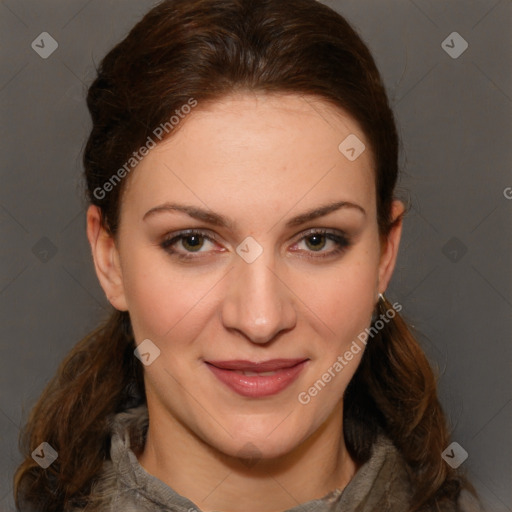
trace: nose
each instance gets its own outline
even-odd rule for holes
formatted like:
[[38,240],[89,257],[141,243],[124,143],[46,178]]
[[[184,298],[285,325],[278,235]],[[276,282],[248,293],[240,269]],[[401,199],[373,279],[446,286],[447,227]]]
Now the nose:
[[225,297],[222,304],[221,313],[222,322],[226,329],[237,331],[253,343],[260,344],[266,344],[273,340],[281,333],[292,329],[296,324],[297,317],[295,303],[293,294],[276,271],[271,257],[264,251],[254,262],[248,263],[240,257],[235,263],[235,267],[229,274],[229,280]]

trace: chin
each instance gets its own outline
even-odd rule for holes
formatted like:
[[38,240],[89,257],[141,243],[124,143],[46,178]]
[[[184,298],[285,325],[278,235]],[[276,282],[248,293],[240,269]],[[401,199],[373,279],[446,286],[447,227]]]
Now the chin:
[[252,460],[277,458],[285,455],[297,448],[308,436],[309,431],[304,424],[299,427],[289,424],[290,416],[284,421],[287,415],[272,416],[272,422],[267,417],[265,421],[259,422],[253,418],[247,418],[248,422],[237,422],[226,425],[228,432],[234,433],[231,438],[224,432],[215,438],[209,440],[209,444],[222,453],[233,457]]
[[270,441],[264,436],[257,438],[251,438],[237,439],[237,443],[233,443],[223,451],[227,455],[241,459],[248,464],[257,462],[258,460],[279,458],[286,455],[298,446],[299,442],[291,439],[289,435],[284,438],[277,438]]

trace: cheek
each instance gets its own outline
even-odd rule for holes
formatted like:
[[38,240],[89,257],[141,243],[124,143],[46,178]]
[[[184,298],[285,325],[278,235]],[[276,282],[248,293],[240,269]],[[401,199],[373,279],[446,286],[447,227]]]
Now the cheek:
[[297,294],[303,301],[306,310],[309,314],[318,318],[319,328],[329,342],[329,346],[338,348],[349,342],[367,326],[376,301],[376,285],[378,274],[378,270],[376,258],[371,256],[372,252],[362,248],[342,259],[339,263],[314,274],[306,274],[296,277],[296,282],[301,284],[297,289]]
[[[149,251],[141,251],[128,256],[123,271],[123,275],[127,276],[124,280],[124,287],[136,340],[147,338],[161,339],[169,335],[176,339],[192,339],[184,332],[198,325],[198,317],[205,315],[213,296],[209,291],[215,284],[214,275],[205,273],[194,273],[189,269],[182,269],[168,260],[166,254],[156,256],[154,248]],[[176,337],[176,332],[180,332],[180,336]]]

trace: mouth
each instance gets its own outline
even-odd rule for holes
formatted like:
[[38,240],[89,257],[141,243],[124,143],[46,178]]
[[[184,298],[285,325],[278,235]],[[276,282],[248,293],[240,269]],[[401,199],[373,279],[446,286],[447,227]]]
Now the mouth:
[[255,362],[243,360],[217,361],[205,361],[208,368],[217,378],[221,382],[239,395],[255,398],[274,395],[282,391],[295,381],[310,359],[297,358],[295,359],[276,359],[259,362]]

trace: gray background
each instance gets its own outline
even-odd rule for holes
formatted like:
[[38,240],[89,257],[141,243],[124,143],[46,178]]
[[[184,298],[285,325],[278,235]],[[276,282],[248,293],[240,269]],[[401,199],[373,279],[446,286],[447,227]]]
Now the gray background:
[[[511,160],[511,28],[512,0],[369,0],[325,1],[352,22],[368,44],[383,75],[396,114],[403,144],[401,189],[408,190],[414,207],[407,218],[396,271],[386,296],[403,304],[405,317],[420,333],[420,339],[433,364],[439,369],[441,397],[454,431],[454,438],[470,454],[464,465],[490,511],[512,511],[512,382],[511,378],[512,284],[511,232],[512,202],[504,193],[512,185]],[[0,3],[1,72],[0,83],[1,148],[0,227],[1,231],[0,314],[2,356],[0,360],[0,510],[13,510],[12,474],[20,459],[17,449],[18,430],[44,386],[65,354],[106,315],[107,302],[96,280],[85,233],[85,204],[81,196],[80,155],[90,125],[83,94],[94,75],[94,66],[154,2],[149,1],[89,0],[6,0]],[[45,30],[57,40],[59,47],[48,59],[42,59],[30,45]],[[461,56],[453,60],[440,44],[455,30],[470,44]]]

